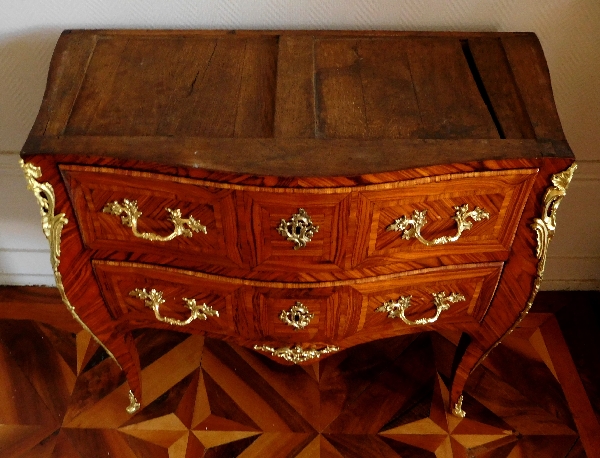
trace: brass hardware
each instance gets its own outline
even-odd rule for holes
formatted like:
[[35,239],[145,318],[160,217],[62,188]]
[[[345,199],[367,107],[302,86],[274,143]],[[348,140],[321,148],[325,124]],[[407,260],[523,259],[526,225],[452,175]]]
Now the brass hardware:
[[314,233],[318,232],[320,226],[314,226],[310,217],[302,207],[297,214],[293,214],[289,222],[282,219],[277,229],[280,235],[286,238],[286,240],[293,241],[295,244],[294,249],[297,250],[306,246],[306,244],[312,240]]
[[50,246],[50,260],[58,290],[62,299],[68,310],[81,327],[90,334],[93,338],[115,362],[120,369],[123,369],[112,353],[89,328],[81,319],[67,297],[59,270],[61,237],[63,226],[67,224],[68,220],[63,212],[56,215],[56,199],[54,190],[51,184],[47,182],[41,183],[37,181],[42,175],[41,168],[20,160],[20,165],[24,173],[27,183],[27,188],[33,192],[40,207],[40,212],[42,219],[42,228]]
[[426,246],[442,245],[451,242],[456,242],[461,236],[464,230],[468,230],[472,228],[472,222],[468,220],[469,218],[476,222],[480,221],[483,219],[489,219],[490,215],[486,210],[478,207],[471,211],[469,211],[468,203],[461,206],[454,206],[455,214],[452,218],[457,223],[457,233],[453,236],[442,236],[429,241],[421,236],[421,230],[427,222],[426,216],[427,210],[414,210],[412,219],[409,219],[405,216],[395,220],[393,224],[389,225],[386,229],[388,231],[403,231],[402,239],[408,240],[414,237]]
[[191,313],[190,317],[184,321],[162,316],[160,315],[159,308],[165,301],[162,296],[162,292],[152,289],[148,293],[145,288],[143,289],[136,289],[130,292],[129,295],[144,300],[145,305],[153,310],[157,320],[175,326],[184,326],[189,324],[196,319],[201,320],[207,320],[208,316],[214,316],[219,317],[219,312],[214,310],[205,304],[197,305],[195,299],[182,298],[186,302],[186,306],[190,309]]
[[314,359],[319,359],[321,355],[338,351],[340,347],[332,346],[327,346],[321,350],[313,349],[304,350],[304,349],[297,345],[292,348],[289,347],[275,348],[268,346],[263,346],[255,345],[253,349],[267,352],[269,352],[273,355],[295,364],[302,363]]
[[412,296],[402,296],[396,301],[389,300],[374,310],[377,312],[387,312],[389,318],[401,318],[407,325],[424,325],[431,324],[437,321],[443,311],[450,309],[450,304],[460,301],[465,301],[465,297],[461,294],[457,293],[453,293],[448,296],[447,297],[445,292],[441,292],[437,293],[432,293],[434,300],[434,304],[436,308],[436,315],[430,318],[422,318],[412,321],[405,317],[405,312],[411,305]]
[[553,186],[548,187],[543,198],[543,207],[541,218],[535,218],[531,226],[536,233],[537,242],[536,249],[536,255],[538,262],[533,288],[525,307],[514,324],[499,338],[489,350],[482,355],[475,366],[475,369],[488,356],[490,352],[500,344],[502,340],[514,330],[526,316],[531,308],[541,285],[546,263],[548,246],[554,235],[556,227],[556,217],[558,208],[572,179],[574,173],[577,168],[577,164],[572,164],[569,168],[562,172],[553,175],[552,180]]
[[126,409],[127,413],[132,414],[136,413],[140,408],[141,406],[140,404],[135,397],[135,396],[131,390],[129,392],[129,399],[130,403],[128,407],[126,407]]
[[56,200],[54,191],[50,183],[40,183],[36,180],[41,177],[42,173],[40,168],[21,160],[20,163],[27,181],[27,186],[29,190],[33,191],[39,206],[42,219],[42,228],[44,233],[50,244],[51,265],[58,267],[60,260],[60,241],[63,226],[69,222],[64,213],[55,214],[55,210]]
[[291,307],[289,311],[282,310],[280,313],[279,318],[282,322],[288,325],[293,327],[297,330],[300,329],[304,329],[310,322],[314,318],[314,314],[309,312],[308,308],[301,303],[296,301],[296,304]]
[[466,413],[462,408],[463,399],[463,395],[461,394],[458,399],[458,401],[455,405],[452,412],[455,416],[460,418],[464,418],[466,417]]
[[[142,213],[137,206],[137,201],[133,200],[123,199],[122,203],[115,201],[111,203],[107,203],[103,209],[103,212],[118,216],[124,214],[121,218],[122,224],[133,229],[132,231],[135,236],[146,240],[164,242],[172,240],[179,236],[192,237],[194,232],[198,232],[207,233],[207,229],[197,220],[190,215],[186,220],[182,218],[180,209],[171,210],[169,207],[165,209],[170,215],[169,219],[174,225],[174,230],[169,236],[161,236],[157,234],[145,232],[139,232],[137,228],[138,218],[142,217]],[[186,224],[190,229],[184,227]]]

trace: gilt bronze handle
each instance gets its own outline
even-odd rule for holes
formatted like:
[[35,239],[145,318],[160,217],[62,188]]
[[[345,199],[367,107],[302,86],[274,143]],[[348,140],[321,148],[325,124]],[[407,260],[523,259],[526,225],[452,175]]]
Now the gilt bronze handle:
[[402,239],[409,240],[414,237],[426,246],[440,245],[452,242],[456,242],[461,236],[463,231],[471,229],[473,222],[469,221],[469,218],[476,222],[485,219],[489,219],[490,215],[486,210],[478,207],[471,211],[469,211],[468,203],[461,206],[454,206],[455,214],[452,218],[457,223],[457,233],[452,236],[442,236],[429,241],[421,236],[421,230],[427,223],[426,214],[428,210],[414,210],[411,219],[404,216],[397,219],[385,229],[388,231],[395,231],[402,232]]
[[391,300],[386,302],[375,310],[377,312],[383,312],[388,313],[388,318],[400,318],[408,325],[424,325],[431,324],[437,321],[443,311],[450,309],[450,304],[460,301],[465,301],[465,297],[459,293],[452,293],[447,297],[445,292],[440,292],[438,293],[432,293],[434,300],[434,304],[436,308],[436,314],[430,318],[421,318],[414,321],[410,320],[405,316],[405,312],[411,305],[412,296],[402,296],[396,301]]
[[139,232],[137,228],[138,219],[142,216],[142,212],[137,208],[137,201],[133,200],[123,199],[122,203],[115,201],[111,203],[107,203],[103,209],[103,212],[117,216],[121,215],[122,224],[133,229],[132,231],[135,236],[146,240],[162,242],[170,241],[179,236],[192,237],[192,232],[198,232],[207,233],[206,227],[190,215],[187,219],[182,218],[180,209],[171,210],[169,207],[165,210],[170,214],[169,219],[174,225],[174,229],[172,233],[167,236],[162,236],[157,234],[146,232]]
[[143,289],[136,289],[130,292],[129,295],[144,300],[145,305],[153,310],[157,320],[175,326],[184,326],[189,324],[196,319],[201,320],[207,320],[208,316],[214,316],[219,317],[219,312],[214,310],[205,304],[199,305],[197,304],[195,299],[182,298],[186,306],[191,312],[190,317],[184,321],[161,316],[159,308],[165,301],[162,296],[162,292],[152,289],[148,293],[145,288]]

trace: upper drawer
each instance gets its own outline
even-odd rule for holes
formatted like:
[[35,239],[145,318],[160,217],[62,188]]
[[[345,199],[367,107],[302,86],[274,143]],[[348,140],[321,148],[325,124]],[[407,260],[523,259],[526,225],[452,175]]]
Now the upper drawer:
[[514,235],[537,172],[535,169],[504,171],[442,176],[431,179],[401,182],[388,189],[359,191],[356,199],[357,229],[358,241],[353,250],[352,263],[353,268],[371,268],[394,263],[394,270],[408,270],[420,267],[447,264],[503,260],[507,258]]
[[84,242],[89,248],[138,253],[147,262],[166,264],[175,257],[187,259],[188,263],[218,265],[226,267],[243,266],[241,251],[239,247],[234,195],[232,190],[182,183],[157,174],[142,174],[111,169],[75,166],[61,166],[62,170],[79,222]]
[[[221,273],[221,267],[228,268],[227,274],[235,277],[274,278],[284,281],[301,281],[303,277],[318,278],[334,272],[338,278],[343,276],[349,245],[348,234],[351,200],[351,189],[330,193],[322,193],[318,190],[276,189],[220,184],[208,185],[201,181],[149,173],[93,167],[66,165],[61,167],[79,222],[84,242],[90,248],[110,251],[121,260],[125,258],[117,253],[133,253],[125,259]],[[172,211],[179,211],[179,233]],[[197,223],[196,231],[190,230],[190,217]]]
[[81,228],[83,239],[88,247],[110,253],[110,258],[178,267],[248,279],[292,282],[335,281],[389,274],[423,268],[479,262],[502,261],[507,259],[515,232],[537,171],[533,169],[448,175],[376,185],[328,189],[276,188],[222,184],[148,173],[79,166],[61,166]]
[[253,266],[255,271],[279,271],[278,278],[289,281],[296,281],[303,275],[313,275],[317,278],[330,272],[340,273],[345,267],[346,253],[353,243],[348,232],[350,213],[351,194],[350,190],[332,193],[321,193],[315,190],[275,190],[265,189],[260,191],[250,190],[243,192],[244,206],[239,215],[240,231],[244,231],[252,252]]

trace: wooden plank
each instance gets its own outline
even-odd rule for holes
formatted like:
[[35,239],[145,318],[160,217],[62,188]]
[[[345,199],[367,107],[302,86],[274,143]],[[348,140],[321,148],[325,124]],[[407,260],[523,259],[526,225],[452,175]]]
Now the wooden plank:
[[478,90],[462,50],[459,40],[452,40],[435,38],[412,39],[408,54],[413,82],[421,114],[422,126],[418,134],[418,138],[500,138],[491,116]]
[[516,84],[502,45],[499,38],[477,38],[468,40],[468,44],[495,115],[501,127],[504,138],[535,138],[535,133]]
[[176,130],[175,135],[188,135],[206,137],[233,137],[241,83],[243,59],[247,41],[224,38],[218,40],[203,77],[201,81],[197,81],[189,97],[189,101],[183,108],[181,114],[181,121]]
[[315,87],[317,126],[316,136],[322,138],[367,138],[367,124],[362,85],[358,63],[359,57],[356,52],[357,40],[320,40],[315,43]]
[[66,130],[67,135],[89,134],[122,135],[149,135],[155,133],[158,121],[163,114],[160,108],[164,103],[163,88],[156,84],[158,79],[163,79],[161,74],[166,74],[171,63],[169,58],[177,52],[154,39],[120,39],[100,40],[95,55],[90,64],[88,74]]
[[64,131],[65,135],[86,135],[105,131],[95,128],[94,124],[102,121],[102,113],[106,111],[107,104],[110,111],[114,105],[114,99],[111,99],[112,91],[116,81],[116,87],[126,82],[118,80],[117,73],[119,64],[128,41],[125,37],[118,39],[99,39],[94,55],[89,64],[81,90],[74,102],[73,110]]
[[311,138],[315,136],[315,107],[313,51],[313,39],[309,36],[292,37],[284,35],[280,37],[279,42],[276,100],[274,126],[274,137],[290,137]]
[[[137,41],[130,41],[131,57],[125,55],[120,67],[126,66],[126,72],[119,69],[119,85],[112,90],[120,105],[114,104],[104,112],[105,120],[102,127],[119,135],[126,131],[132,135],[156,135],[163,132],[170,136],[182,121],[191,121],[195,119],[182,116],[181,110],[187,106],[187,99],[199,77],[205,70],[215,45],[214,40],[187,40],[181,37],[175,37],[169,40],[141,39]],[[115,120],[115,115],[120,116],[119,120]]]
[[553,98],[550,77],[541,46],[537,38],[533,33],[525,36],[505,36],[501,38],[510,66],[535,132],[537,139],[565,140],[560,121]]
[[196,87],[201,84],[206,73],[217,44],[217,40],[200,37],[191,38],[184,36],[179,38],[182,42],[181,47],[175,46],[172,57],[165,60],[164,68],[165,74],[161,81],[161,86],[165,86],[165,93],[170,92],[170,94],[159,119],[155,135],[175,136],[181,122],[192,124],[202,117],[202,113],[195,113],[190,117],[188,110],[188,104],[194,98],[190,98]]
[[[165,37],[141,37],[132,38],[118,37],[102,40],[90,65],[87,78],[69,123],[67,134],[74,135],[149,136],[154,135],[188,135],[214,137],[233,137],[237,125],[240,136],[253,136],[268,133],[272,127],[272,96],[274,81],[274,38],[250,40],[248,65],[243,69],[248,40],[225,37],[217,40],[199,37],[187,38],[179,36]],[[247,87],[241,92],[243,78]],[[239,110],[240,99],[243,106]],[[256,104],[261,99],[263,104]]]
[[41,108],[32,130],[32,134],[41,135],[59,135],[63,133],[82,83],[86,73],[87,67],[95,49],[97,37],[94,33],[76,34],[71,35],[68,31],[62,34],[55,50],[50,67],[46,89]]
[[407,40],[373,39],[359,40],[357,48],[359,70],[363,93],[367,124],[367,138],[415,138],[421,123],[419,108],[413,88],[410,68],[407,56]]
[[[375,37],[426,37],[470,38],[487,36],[492,37],[500,37],[507,34],[507,32],[498,32],[430,31],[373,30],[248,30],[214,29],[204,30],[152,29],[102,29],[92,32],[107,36],[144,36],[167,37],[183,34],[190,37],[198,36],[219,38],[232,35],[244,38],[248,37],[282,35],[291,37],[310,36],[321,38],[329,38],[334,37],[338,38]],[[511,35],[518,36],[527,35],[527,32],[510,32]],[[85,30],[77,30],[76,33],[92,33]]]
[[186,105],[186,100],[199,74],[203,74],[215,46],[215,41],[198,39],[192,40],[176,37],[167,40],[140,37],[135,39],[119,38],[100,40],[88,71],[88,75],[76,104],[66,133],[72,135],[82,134],[93,135],[172,135],[182,118],[182,110]]
[[317,113],[319,121],[319,135],[326,138],[406,138],[415,137],[420,124],[419,109],[412,85],[410,69],[406,54],[407,40],[373,39],[330,39],[318,41],[315,49]]
[[248,39],[246,44],[241,81],[238,106],[235,122],[235,137],[272,137],[273,129],[277,58],[277,36],[264,38]]

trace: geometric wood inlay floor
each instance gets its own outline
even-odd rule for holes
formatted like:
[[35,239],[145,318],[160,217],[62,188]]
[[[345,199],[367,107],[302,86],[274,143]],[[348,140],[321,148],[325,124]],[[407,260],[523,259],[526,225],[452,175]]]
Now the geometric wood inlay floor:
[[[148,330],[138,333],[136,343],[141,355],[144,407],[132,417],[126,413],[128,386],[116,365],[70,317],[52,289],[4,287],[0,289],[0,456],[45,458],[146,457],[184,458],[201,457],[438,457],[474,457],[491,458],[600,456],[600,377],[596,339],[600,330],[594,305],[598,294],[578,295],[579,304],[567,311],[563,299],[577,295],[543,294],[526,320],[472,375],[465,390],[463,407],[468,414],[464,420],[448,414],[448,379],[459,335],[427,333],[398,337],[354,347],[307,367],[282,366],[252,351],[211,339],[172,332]],[[584,327],[573,317],[575,308],[585,323]]]

